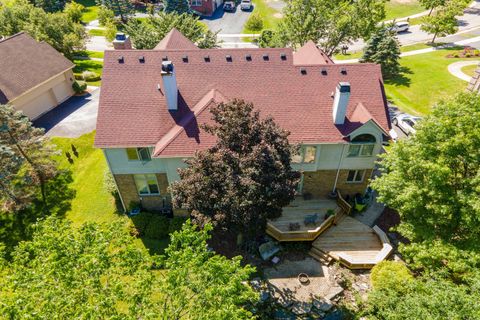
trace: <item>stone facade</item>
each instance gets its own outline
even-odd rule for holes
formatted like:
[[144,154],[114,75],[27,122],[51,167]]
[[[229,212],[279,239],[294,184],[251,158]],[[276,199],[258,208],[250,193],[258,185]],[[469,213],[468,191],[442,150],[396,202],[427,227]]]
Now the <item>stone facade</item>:
[[[320,170],[313,172],[304,172],[303,187],[302,191],[304,194],[308,193],[317,198],[325,198],[333,189],[337,172],[336,170]],[[347,178],[349,170],[340,170],[340,171],[337,183],[337,189],[341,191],[343,196],[349,195],[353,195],[357,193],[364,193],[368,185],[373,169],[367,169],[362,183],[351,183],[347,182]]]

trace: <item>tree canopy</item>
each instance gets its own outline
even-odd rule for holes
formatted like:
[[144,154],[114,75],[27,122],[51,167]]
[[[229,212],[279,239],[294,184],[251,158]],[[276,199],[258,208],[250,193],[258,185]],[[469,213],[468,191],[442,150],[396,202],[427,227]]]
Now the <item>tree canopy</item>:
[[173,183],[171,188],[174,205],[191,211],[198,221],[210,220],[219,227],[230,230],[244,232],[247,237],[253,237],[264,230],[267,218],[279,217],[283,207],[293,200],[299,175],[291,169],[290,160],[293,148],[287,140],[289,133],[280,128],[271,118],[262,119],[252,104],[241,100],[235,100],[228,103],[221,103],[211,109],[215,125],[206,126],[205,130],[217,138],[217,143],[212,147],[204,151],[197,152],[193,158],[185,161],[189,167],[179,170],[181,180]]
[[385,18],[385,11],[384,0],[361,0],[357,1],[341,0],[293,0],[288,1],[283,13],[284,16],[279,25],[277,33],[283,45],[291,46],[295,48],[304,45],[307,41],[312,40],[320,45],[324,52],[329,56],[335,53],[339,46],[361,38],[368,39],[372,32],[376,30],[377,23]]
[[176,13],[178,14],[189,13],[191,12],[190,5],[188,0],[165,0],[165,12],[168,13]]
[[430,14],[422,19],[421,30],[422,30],[428,33],[433,34],[432,42],[433,44],[438,36],[442,37],[455,33],[458,29],[458,21],[456,16],[461,15],[468,4],[465,0],[450,0],[448,1],[443,1],[443,4],[440,5],[441,2],[435,4],[431,4],[437,6],[430,9],[436,8],[434,14]]
[[400,56],[400,45],[396,36],[396,32],[382,26],[372,36],[367,43],[362,57],[360,62],[368,62],[380,64],[384,78],[390,78],[396,76],[400,71],[400,66],[399,62]]
[[251,288],[244,283],[255,269],[249,266],[241,267],[239,257],[230,260],[209,250],[206,245],[210,226],[200,231],[187,221],[182,230],[174,233],[165,257],[151,257],[144,248],[139,247],[120,221],[104,225],[88,223],[79,228],[73,228],[67,220],[50,217],[36,226],[32,240],[23,242],[15,249],[12,261],[0,260],[0,314],[2,318],[28,319],[33,315],[38,318],[78,318],[167,319],[249,319],[253,316],[246,308],[257,298]]
[[137,20],[133,19],[125,26],[125,32],[129,34],[136,49],[153,49],[165,36],[169,32],[175,27],[179,31],[186,37],[196,44],[201,48],[212,48],[217,47],[217,38],[216,36],[218,32],[214,33],[207,29],[200,23],[196,17],[188,14],[182,14],[161,12],[157,15],[150,15],[146,21],[141,22]]
[[114,15],[120,16],[120,17],[123,22],[127,22],[128,18],[134,13],[134,8],[133,4],[131,0],[96,0],[98,6],[102,8],[106,8],[114,12]]

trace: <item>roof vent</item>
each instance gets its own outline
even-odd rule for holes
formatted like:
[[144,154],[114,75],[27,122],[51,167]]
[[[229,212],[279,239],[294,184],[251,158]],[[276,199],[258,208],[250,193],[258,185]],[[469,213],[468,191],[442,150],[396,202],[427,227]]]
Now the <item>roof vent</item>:
[[226,55],[226,61],[228,62],[232,62],[232,56],[230,55]]
[[287,57],[285,53],[281,53],[280,56],[281,60],[287,60]]
[[189,56],[185,55],[182,57],[182,61],[186,63],[188,62],[188,57]]
[[306,75],[307,74],[307,70],[305,68],[301,68],[300,71],[302,75]]
[[342,68],[341,70],[341,74],[346,75],[347,73],[347,72],[346,68]]
[[162,59],[162,61],[168,61],[168,56],[163,56]]
[[118,62],[120,63],[124,63],[124,58],[125,57],[121,56],[119,57],[118,58]]
[[321,71],[322,76],[323,75],[327,75],[328,73],[326,69],[327,68],[322,68]]
[[141,63],[145,63],[145,57],[144,56],[140,56],[139,58],[139,62]]
[[246,61],[252,61],[252,56],[249,54],[248,53],[245,57]]
[[204,56],[204,61],[206,62],[210,62],[210,58],[209,55],[205,55],[207,56]]
[[268,61],[269,59],[269,55],[268,54],[264,54],[263,56],[263,60]]

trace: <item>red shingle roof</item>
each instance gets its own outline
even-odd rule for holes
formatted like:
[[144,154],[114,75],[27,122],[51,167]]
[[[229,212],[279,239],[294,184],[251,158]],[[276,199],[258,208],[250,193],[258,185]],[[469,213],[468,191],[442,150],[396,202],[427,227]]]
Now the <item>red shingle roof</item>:
[[173,50],[177,49],[180,50],[192,50],[199,49],[198,47],[174,27],[170,32],[166,34],[164,38],[158,43],[154,50]]
[[38,42],[32,38],[27,34],[22,32],[0,41],[0,103],[5,103],[16,98],[31,89],[45,81],[69,69],[74,67],[74,64],[48,44],[44,42]]
[[[209,106],[217,102],[238,98],[252,102],[263,116],[271,115],[281,127],[291,132],[290,142],[329,143],[345,142],[344,136],[353,128],[348,118],[344,125],[333,125],[332,108],[333,100],[332,95],[339,81],[348,81],[351,85],[351,94],[347,114],[351,114],[360,102],[386,132],[390,131],[380,67],[374,64],[312,65],[301,66],[293,64],[293,53],[291,49],[270,48],[265,49],[137,50],[105,51],[102,88],[100,97],[95,145],[100,148],[156,146],[156,154],[160,156],[191,156],[196,150],[209,148],[216,140],[199,129],[201,123],[210,122]],[[164,56],[174,63],[179,93],[179,110],[172,112],[167,110],[161,75],[161,63]],[[145,63],[138,63],[139,56],[145,56]],[[121,55],[124,59],[124,64],[117,61]],[[226,55],[231,55],[231,62],[227,61]],[[247,61],[246,55],[251,55],[251,61]]]
[[316,65],[329,64],[333,64],[333,61],[320,49],[316,45],[311,39],[303,46],[296,51],[293,56],[295,65]]

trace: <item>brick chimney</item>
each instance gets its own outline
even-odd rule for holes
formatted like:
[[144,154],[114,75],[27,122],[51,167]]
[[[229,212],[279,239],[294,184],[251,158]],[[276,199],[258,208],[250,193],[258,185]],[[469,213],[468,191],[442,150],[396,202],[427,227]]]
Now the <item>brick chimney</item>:
[[336,88],[333,105],[333,118],[334,124],[339,125],[344,124],[346,115],[347,107],[349,102],[350,94],[350,84],[347,82],[339,82]]
[[174,66],[171,61],[162,61],[162,69],[161,73],[163,84],[164,90],[164,94],[166,98],[167,102],[167,107],[169,111],[178,111],[178,90]]
[[129,36],[123,33],[117,33],[114,40],[113,41],[113,45],[115,50],[125,50],[132,49],[132,46],[131,41]]

